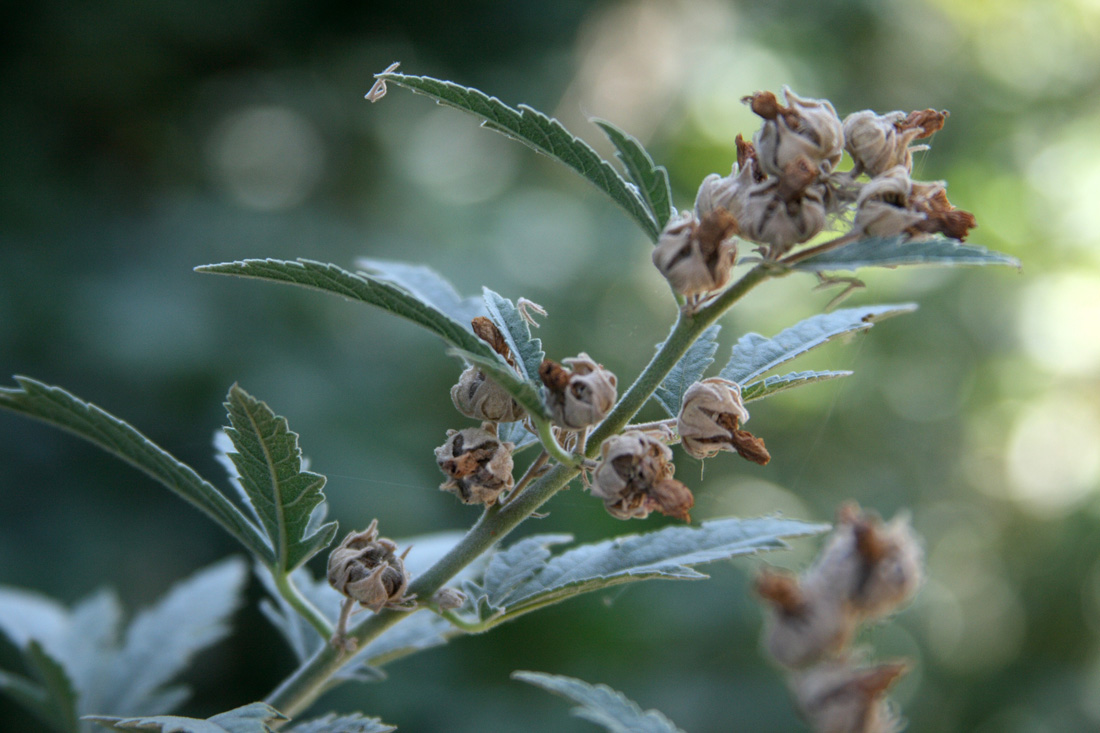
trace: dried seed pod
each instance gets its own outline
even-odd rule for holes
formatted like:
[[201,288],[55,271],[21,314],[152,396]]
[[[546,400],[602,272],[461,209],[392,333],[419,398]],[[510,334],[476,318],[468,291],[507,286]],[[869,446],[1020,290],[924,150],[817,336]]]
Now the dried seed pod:
[[816,171],[826,174],[834,170],[841,159],[844,147],[843,126],[830,101],[798,97],[785,86],[783,92],[788,106],[783,106],[772,92],[758,92],[743,99],[765,121],[754,137],[756,156],[763,171],[772,176],[782,177],[791,161],[800,156],[810,158]]
[[677,418],[677,428],[684,450],[697,459],[709,458],[721,451],[737,451],[743,458],[765,466],[771,458],[762,441],[747,431],[739,429],[741,424],[749,419],[749,415],[742,402],[740,388],[736,383],[720,378],[709,378],[691,385],[684,394],[680,412]]
[[838,512],[836,525],[818,559],[804,576],[803,586],[828,589],[837,594],[859,614],[862,620],[877,619],[894,612],[911,600],[923,579],[923,552],[919,541],[911,527],[907,516],[898,516],[885,525],[877,515],[863,512],[855,503],[843,506]]
[[857,667],[853,659],[841,659],[823,663],[793,677],[791,688],[797,704],[814,733],[895,733],[903,728],[895,708],[885,697],[885,692],[909,667],[903,662],[886,663],[868,667]]
[[858,617],[837,594],[817,585],[803,586],[793,575],[764,569],[756,579],[756,592],[769,604],[769,612],[765,621],[764,644],[770,656],[779,664],[789,669],[798,669],[839,653],[848,645],[858,625]]
[[574,358],[564,359],[561,365],[547,358],[540,366],[539,375],[547,390],[547,401],[554,424],[569,430],[579,430],[596,423],[603,419],[614,405],[617,398],[617,380],[615,375],[592,360],[587,354],[583,352]]
[[397,547],[391,540],[379,537],[377,530],[377,520],[373,520],[364,532],[350,532],[329,556],[327,576],[329,584],[346,597],[357,601],[363,606],[376,612],[384,607],[402,603],[410,578],[404,566],[404,556],[395,555]]
[[513,422],[522,419],[526,414],[524,410],[503,387],[487,377],[481,369],[476,366],[469,366],[462,373],[458,382],[451,388],[451,398],[457,410],[464,415],[481,421],[496,422]]
[[652,510],[690,522],[689,511],[695,501],[689,489],[673,477],[674,467],[671,461],[672,453],[668,446],[653,436],[639,431],[629,431],[609,438],[601,446],[601,459],[593,474],[592,495],[602,499],[608,512],[619,519],[645,518]]
[[723,177],[716,173],[708,175],[699,186],[694,206],[695,219],[701,220],[716,209],[722,209],[733,215],[736,220],[740,218],[748,189],[756,182],[753,177],[751,161],[749,165],[733,164],[730,175]]
[[856,176],[864,172],[873,177],[879,176],[895,166],[903,166],[908,173],[912,170],[912,152],[923,147],[909,147],[914,140],[928,137],[943,127],[948,112],[928,109],[907,114],[897,111],[881,115],[869,110],[860,111],[847,116],[843,123],[845,146],[855,164],[851,175]]
[[736,246],[734,238],[738,231],[737,218],[724,208],[712,208],[699,220],[689,213],[673,218],[664,229],[652,254],[653,263],[677,293],[689,296],[715,291],[723,287],[728,283],[736,255]]
[[747,195],[743,218],[740,222],[742,236],[753,241],[769,245],[769,257],[776,258],[794,245],[809,240],[824,228],[827,216],[826,198],[827,190],[823,183],[814,183],[797,188],[806,181],[806,159],[797,159],[789,165],[792,174],[783,179],[773,178],[754,186]]
[[467,428],[462,430],[447,430],[448,440],[434,451],[439,468],[450,478],[440,485],[440,489],[454,493],[463,503],[493,505],[501,493],[513,487],[513,443],[500,441],[494,433],[481,428]]
[[886,237],[899,234],[926,218],[925,214],[910,209],[910,198],[913,185],[906,167],[898,165],[877,176],[862,187],[856,202],[856,212],[852,230],[859,231],[868,236],[877,236]]

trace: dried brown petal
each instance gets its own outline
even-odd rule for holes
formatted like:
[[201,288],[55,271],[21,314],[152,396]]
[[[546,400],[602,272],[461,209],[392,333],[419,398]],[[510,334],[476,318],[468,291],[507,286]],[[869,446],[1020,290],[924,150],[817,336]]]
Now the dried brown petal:
[[447,431],[448,439],[442,446],[435,449],[437,464],[449,480],[440,485],[440,489],[454,493],[463,503],[493,505],[501,493],[513,486],[512,470],[513,466],[512,452],[515,444],[500,441],[492,432],[479,428],[467,428],[459,431],[451,430]]
[[672,454],[667,445],[651,435],[638,431],[629,431],[620,435],[609,437],[601,446],[601,459],[593,475],[592,495],[602,499],[609,513],[620,519],[644,518],[653,510],[690,522],[689,510],[693,505],[694,499],[689,489],[681,483],[673,479],[674,467],[671,462]]
[[711,207],[699,221],[690,213],[673,218],[664,229],[652,254],[653,263],[677,293],[689,296],[715,291],[723,287],[729,280],[732,266],[736,257],[736,245],[733,238],[738,232],[737,219],[724,208]]
[[851,658],[826,662],[796,676],[792,681],[792,691],[800,709],[815,733],[894,733],[902,728],[894,709],[884,697],[886,690],[907,670],[908,665],[902,662],[887,663],[869,667],[857,667]]
[[521,419],[526,415],[525,411],[504,388],[486,376],[482,370],[476,366],[470,366],[462,373],[457,384],[452,387],[450,395],[457,410],[464,415],[481,421],[496,422],[513,422]]
[[756,156],[763,171],[771,176],[783,176],[790,162],[801,155],[808,158],[816,171],[826,174],[834,170],[842,158],[844,142],[843,125],[829,101],[798,97],[785,86],[783,92],[789,106],[782,106],[771,92],[760,92],[745,98],[755,113],[764,119],[763,125],[754,137]]
[[617,398],[615,375],[595,362],[583,352],[576,357],[563,360],[562,365],[548,359],[540,366],[539,375],[547,389],[547,402],[554,424],[569,430],[579,430],[596,423],[603,419],[614,405]]
[[409,583],[409,575],[405,569],[402,557],[395,555],[396,546],[392,541],[378,536],[376,519],[364,532],[350,532],[329,557],[327,577],[331,586],[345,596],[376,612],[385,606],[402,602]]
[[911,207],[925,214],[926,218],[912,227],[915,232],[941,233],[949,237],[962,241],[966,239],[970,229],[976,227],[976,218],[969,212],[957,209],[947,200],[944,182],[935,182],[931,183],[914,183]]
[[739,428],[740,424],[746,421],[749,415],[741,400],[740,386],[735,383],[721,378],[710,378],[692,384],[684,394],[681,409],[677,419],[677,429],[686,452],[696,458],[703,459],[714,456],[721,451],[735,451],[747,459],[763,465],[771,459],[762,440]]
[[483,316],[477,316],[471,320],[471,326],[474,334],[484,341],[495,351],[505,359],[509,365],[515,367],[515,360],[504,336],[492,320]]

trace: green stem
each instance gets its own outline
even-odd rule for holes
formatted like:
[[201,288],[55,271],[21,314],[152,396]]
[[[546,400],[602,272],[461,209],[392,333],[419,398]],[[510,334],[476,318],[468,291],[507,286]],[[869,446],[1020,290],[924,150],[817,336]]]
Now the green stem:
[[[588,456],[594,455],[605,438],[620,431],[646,402],[654,390],[704,329],[712,323],[757,284],[785,273],[769,263],[762,263],[751,270],[707,306],[690,315],[681,314],[673,332],[617,405],[591,435],[587,443]],[[447,554],[410,584],[407,594],[428,600],[463,568],[498,542],[580,473],[579,467],[560,462],[506,504],[489,507],[470,530]],[[331,685],[331,678],[352,656],[348,652],[326,645],[267,697],[265,702],[291,718],[301,713]],[[347,635],[361,648],[409,614],[384,608],[350,630]]]
[[290,605],[302,617],[326,640],[333,635],[333,626],[328,620],[299,590],[294,583],[290,575],[272,571],[272,575],[279,593]]
[[540,441],[545,451],[553,458],[561,464],[571,466],[580,464],[580,458],[566,451],[557,441],[553,434],[552,423],[532,415],[531,419],[537,429]]

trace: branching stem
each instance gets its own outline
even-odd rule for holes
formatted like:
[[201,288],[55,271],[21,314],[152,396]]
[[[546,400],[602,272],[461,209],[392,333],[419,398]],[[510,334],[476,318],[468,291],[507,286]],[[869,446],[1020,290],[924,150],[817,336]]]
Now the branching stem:
[[292,608],[314,628],[323,638],[328,639],[333,635],[333,626],[320,610],[315,607],[300,591],[294,583],[290,575],[273,572],[272,576],[279,594],[290,604]]

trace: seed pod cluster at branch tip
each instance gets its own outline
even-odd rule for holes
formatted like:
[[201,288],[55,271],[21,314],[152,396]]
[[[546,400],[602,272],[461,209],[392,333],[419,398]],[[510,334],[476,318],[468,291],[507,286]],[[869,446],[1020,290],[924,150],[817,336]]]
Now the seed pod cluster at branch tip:
[[691,385],[684,394],[680,412],[677,418],[677,428],[683,447],[688,454],[699,459],[711,457],[722,451],[733,451],[750,461],[763,465],[770,461],[770,455],[764,445],[764,441],[741,429],[740,425],[749,419],[749,414],[742,402],[740,388],[736,383],[720,378],[709,378]]
[[549,359],[543,361],[539,370],[539,377],[547,389],[547,402],[554,424],[568,430],[579,430],[597,423],[605,417],[614,405],[617,398],[617,380],[614,374],[592,360],[587,354],[582,352],[577,357],[566,359],[560,364]]
[[496,503],[501,493],[513,487],[513,443],[500,441],[495,433],[481,427],[447,431],[448,440],[434,451],[439,468],[449,479],[439,486],[441,490],[453,493],[465,504],[483,504],[488,506]]
[[603,500],[608,513],[620,519],[645,518],[654,510],[666,515],[690,521],[689,511],[694,503],[694,498],[687,487],[673,478],[672,453],[668,446],[652,435],[638,431],[629,431],[609,438],[601,446],[601,457],[593,476],[592,495]]
[[404,566],[404,554],[397,556],[395,543],[388,539],[379,537],[377,529],[377,520],[373,520],[367,529],[361,532],[352,532],[330,553],[327,574],[329,584],[343,595],[376,612],[387,606],[400,604],[404,600],[410,577]]

